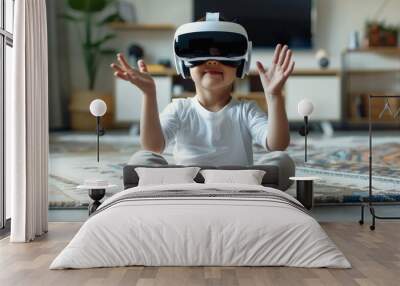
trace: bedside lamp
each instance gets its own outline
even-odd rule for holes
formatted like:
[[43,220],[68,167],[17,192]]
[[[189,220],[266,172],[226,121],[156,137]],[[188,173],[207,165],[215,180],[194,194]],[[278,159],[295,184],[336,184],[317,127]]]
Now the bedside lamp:
[[304,129],[302,128],[299,133],[301,134],[299,135],[305,136],[305,162],[307,162],[307,135],[309,131],[308,126],[308,117],[313,111],[314,107],[311,101],[306,99],[304,99],[300,101],[298,105],[298,113],[302,116],[304,117]]
[[97,162],[99,162],[99,137],[104,135],[105,132],[103,128],[101,128],[100,123],[100,118],[105,114],[107,110],[107,106],[105,102],[103,100],[99,99],[94,99],[90,104],[90,111],[92,115],[96,117],[96,121],[97,145]]
[[[76,188],[81,189],[89,189],[88,195],[93,201],[89,203],[88,207],[89,215],[96,211],[101,204],[100,200],[105,196],[106,190],[107,188],[116,187],[116,185],[109,184],[107,180],[97,179],[86,179],[83,185],[80,185]],[[100,118],[105,114],[107,110],[107,106],[104,101],[99,99],[94,99],[90,104],[89,108],[92,115],[96,117],[97,149],[97,162],[99,162],[99,137],[104,135],[105,131],[100,124]]]

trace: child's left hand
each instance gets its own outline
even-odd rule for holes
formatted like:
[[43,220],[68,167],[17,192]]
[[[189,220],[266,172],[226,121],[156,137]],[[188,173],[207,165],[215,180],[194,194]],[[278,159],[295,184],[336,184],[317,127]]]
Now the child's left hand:
[[282,95],[282,90],[285,83],[287,79],[292,72],[294,68],[295,63],[291,59],[292,53],[286,44],[282,49],[282,44],[278,44],[275,50],[272,63],[270,68],[266,71],[263,66],[261,62],[257,61],[257,67],[264,90],[267,96],[278,96]]

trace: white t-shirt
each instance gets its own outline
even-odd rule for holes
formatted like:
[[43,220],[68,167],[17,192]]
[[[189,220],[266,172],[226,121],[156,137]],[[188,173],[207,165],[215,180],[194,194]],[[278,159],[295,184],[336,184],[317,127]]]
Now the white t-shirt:
[[267,134],[267,116],[265,112],[261,111],[255,102],[247,101],[240,101],[232,98],[228,104],[220,110],[216,112],[207,111],[198,101],[196,97],[185,99],[176,99],[165,108],[160,116],[161,125],[164,136],[166,147],[175,141],[175,145],[173,153],[176,164],[191,165],[253,165],[253,159],[252,142],[256,143],[267,148],[266,144]]

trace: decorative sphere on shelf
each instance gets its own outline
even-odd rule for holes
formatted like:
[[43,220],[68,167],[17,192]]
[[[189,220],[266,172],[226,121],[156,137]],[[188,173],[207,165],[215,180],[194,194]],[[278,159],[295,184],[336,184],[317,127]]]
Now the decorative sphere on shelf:
[[99,99],[94,99],[90,104],[90,111],[93,116],[99,117],[103,116],[106,112],[107,110],[107,106],[105,102],[103,100]]
[[321,49],[316,52],[315,57],[317,60],[320,67],[321,68],[328,68],[330,62],[329,61],[329,57],[326,51],[322,49]]
[[314,107],[312,102],[311,101],[307,99],[304,99],[300,101],[298,105],[298,112],[302,117],[310,115],[313,111]]

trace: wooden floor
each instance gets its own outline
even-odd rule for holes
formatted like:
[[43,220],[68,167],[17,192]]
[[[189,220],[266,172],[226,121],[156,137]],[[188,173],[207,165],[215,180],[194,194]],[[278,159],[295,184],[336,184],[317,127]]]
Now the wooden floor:
[[376,231],[370,231],[368,225],[360,226],[356,223],[322,223],[323,227],[332,239],[344,253],[352,264],[353,268],[348,270],[334,269],[312,269],[281,267],[131,267],[78,270],[48,270],[49,264],[68,242],[80,227],[81,223],[50,223],[50,231],[46,236],[34,242],[26,244],[10,244],[7,238],[0,241],[0,286],[35,285],[71,286],[80,285],[165,285],[169,286],[188,285],[291,285],[384,285],[400,285],[400,222],[379,222]]

